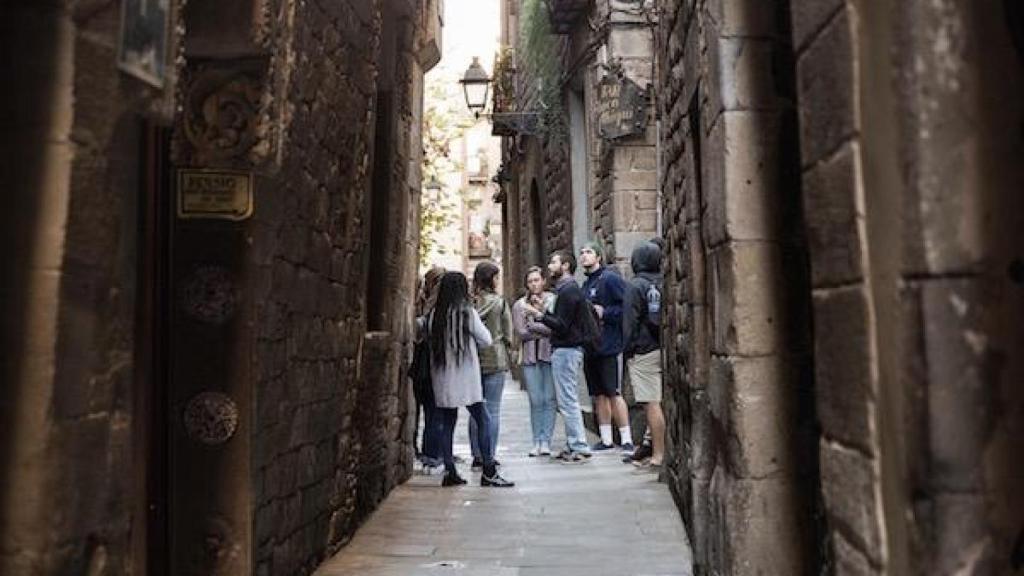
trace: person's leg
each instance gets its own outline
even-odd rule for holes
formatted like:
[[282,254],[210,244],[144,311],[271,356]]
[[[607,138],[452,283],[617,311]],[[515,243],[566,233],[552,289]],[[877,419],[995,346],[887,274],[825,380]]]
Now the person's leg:
[[423,452],[428,461],[432,460],[436,462],[442,458],[442,448],[444,429],[444,424],[441,416],[440,409],[433,405],[432,401],[424,403],[424,415]]
[[660,465],[663,463],[665,447],[665,432],[666,424],[660,402],[648,402],[645,406],[645,411],[649,429],[651,433],[652,450],[651,463],[655,465]]
[[538,448],[543,439],[544,416],[543,411],[546,400],[543,387],[544,385],[541,364],[522,365],[523,375],[530,406],[530,419],[532,435],[532,444],[534,448]]
[[479,431],[476,419],[470,418],[468,424],[468,435],[474,467],[475,466],[482,461],[482,452],[479,439]]
[[494,455],[489,448],[492,444],[489,437],[490,424],[489,420],[490,416],[485,404],[481,402],[466,407],[471,416],[477,423],[477,428],[480,435],[480,445],[483,452],[483,467],[481,477],[481,486],[500,487],[511,487],[515,484],[503,478],[498,473]]
[[570,348],[556,348],[552,354],[552,367],[557,395],[558,412],[562,414],[564,422],[568,448],[573,451],[589,455],[590,449],[586,439],[586,435],[576,389],[577,381],[582,360],[582,350]]
[[481,451],[481,456],[484,466],[493,463],[493,453],[491,449],[492,444],[489,435],[491,427],[489,420],[489,415],[484,402],[479,402],[467,407],[479,436],[479,444]]
[[623,368],[622,361],[622,354],[604,357],[602,367],[603,385],[602,389],[608,400],[609,422],[618,426],[621,444],[628,449],[632,448],[633,443],[631,427],[629,420],[628,409],[625,400],[621,397]]
[[456,473],[456,468],[453,453],[453,439],[458,413],[456,408],[437,408],[441,421],[441,449],[445,468],[448,473]]
[[488,414],[490,426],[489,434],[490,442],[490,452],[493,458],[496,454],[500,429],[500,419],[501,405],[506,373],[504,372],[500,372],[484,375],[482,380],[485,405]]
[[557,402],[555,388],[551,364],[548,362],[539,362],[539,366],[541,385],[541,415],[540,438],[542,451],[549,451],[556,421],[556,408]]

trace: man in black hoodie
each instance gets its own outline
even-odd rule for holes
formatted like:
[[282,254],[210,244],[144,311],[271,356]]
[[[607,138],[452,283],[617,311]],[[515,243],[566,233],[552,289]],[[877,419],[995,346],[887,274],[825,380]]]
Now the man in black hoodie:
[[623,326],[624,355],[632,384],[636,403],[643,403],[652,445],[652,453],[649,461],[635,462],[641,466],[659,467],[663,464],[664,450],[665,419],[661,408],[662,390],[662,374],[660,337],[661,295],[663,288],[663,277],[660,271],[661,249],[653,242],[645,242],[635,248],[631,257],[631,264],[634,274],[624,295]]
[[552,330],[550,340],[552,348],[551,360],[553,377],[555,381],[558,412],[563,416],[568,448],[556,457],[566,463],[584,463],[591,455],[578,398],[577,383],[583,356],[583,346],[588,336],[588,321],[590,312],[582,291],[573,277],[577,262],[570,251],[558,250],[551,255],[548,265],[550,279],[555,288],[556,296],[553,305],[541,315],[543,303],[531,302],[541,322]]

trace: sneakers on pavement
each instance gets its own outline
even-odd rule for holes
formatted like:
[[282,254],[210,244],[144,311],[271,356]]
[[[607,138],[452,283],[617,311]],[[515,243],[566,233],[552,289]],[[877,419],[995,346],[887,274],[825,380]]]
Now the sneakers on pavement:
[[466,480],[460,476],[459,476],[457,472],[446,472],[446,473],[442,480],[442,487],[447,487],[458,486],[467,484]]
[[652,455],[652,447],[643,443],[642,445],[635,449],[632,454],[625,455],[622,459],[622,463],[631,463],[636,461],[640,461],[646,458],[650,458]]
[[514,487],[515,483],[504,478],[496,472],[490,476],[482,473],[480,485],[484,487],[500,487],[498,488]]
[[539,454],[541,456],[551,456],[551,449],[549,444],[545,442],[541,442]]
[[531,457],[536,457],[540,455],[541,455],[541,446],[539,443],[534,445],[532,449],[528,452],[528,456]]
[[600,441],[591,446],[591,450],[595,452],[601,452],[611,450],[614,448],[614,445],[606,444],[602,441]]
[[591,455],[586,453],[566,450],[554,457],[558,462],[565,464],[581,464],[585,463],[590,459]]
[[621,450],[624,452],[628,453],[632,453],[635,449],[634,445],[630,442],[628,442],[621,445]]

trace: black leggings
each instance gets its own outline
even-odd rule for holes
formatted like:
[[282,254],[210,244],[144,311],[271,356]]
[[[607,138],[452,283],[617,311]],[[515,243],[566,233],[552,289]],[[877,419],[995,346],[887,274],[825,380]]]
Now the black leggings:
[[[442,422],[442,451],[445,468],[450,471],[455,471],[453,448],[454,431],[456,426],[458,415],[458,408],[437,408]],[[489,467],[493,461],[493,456],[489,434],[489,416],[482,401],[466,407],[471,416],[475,421],[478,429],[484,467]]]

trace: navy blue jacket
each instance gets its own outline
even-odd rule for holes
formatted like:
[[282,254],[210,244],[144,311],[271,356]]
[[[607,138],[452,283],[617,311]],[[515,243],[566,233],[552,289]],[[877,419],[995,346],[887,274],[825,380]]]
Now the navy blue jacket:
[[588,275],[582,287],[585,296],[592,304],[603,306],[601,343],[596,355],[603,356],[612,356],[622,353],[623,347],[622,317],[623,313],[623,299],[627,284],[617,270],[603,266]]

